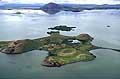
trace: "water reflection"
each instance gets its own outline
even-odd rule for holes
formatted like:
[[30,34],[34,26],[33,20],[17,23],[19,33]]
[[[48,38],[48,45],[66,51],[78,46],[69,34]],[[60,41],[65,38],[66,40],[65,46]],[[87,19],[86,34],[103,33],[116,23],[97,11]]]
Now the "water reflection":
[[[85,11],[77,13],[69,12],[61,12],[53,16],[43,13],[40,11],[33,12],[31,11],[25,11],[24,14],[20,15],[12,14],[16,11],[6,12],[8,11],[0,11],[0,40],[12,40],[28,38],[37,38],[47,36],[46,32],[48,31],[48,27],[54,27],[54,26],[63,24],[72,27],[76,27],[78,28],[74,31],[68,32],[62,32],[62,34],[67,35],[77,35],[80,33],[87,33],[91,35],[91,36],[95,38],[93,42],[93,44],[97,45],[98,46],[109,47],[116,48],[120,48],[120,41],[119,32],[120,26],[119,28],[120,23],[119,10],[100,10],[102,11],[96,10],[92,10],[94,11]],[[44,79],[67,79],[65,78],[74,79],[81,79],[79,78],[86,79],[100,79],[98,78],[107,79],[105,78],[112,79],[119,79],[120,77],[120,69],[119,71],[120,64],[119,59],[120,61],[120,53],[115,51],[109,50],[103,50],[99,49],[101,50],[98,50],[90,51],[95,54],[97,57],[94,61],[86,62],[81,62],[64,66],[60,68],[50,68],[41,66],[41,64],[44,59],[47,55],[48,52],[44,51],[39,51],[37,50],[22,54],[18,55],[8,55],[1,53],[0,54],[0,79],[14,79],[18,78],[27,79]],[[106,25],[110,25],[112,27],[107,28]]]

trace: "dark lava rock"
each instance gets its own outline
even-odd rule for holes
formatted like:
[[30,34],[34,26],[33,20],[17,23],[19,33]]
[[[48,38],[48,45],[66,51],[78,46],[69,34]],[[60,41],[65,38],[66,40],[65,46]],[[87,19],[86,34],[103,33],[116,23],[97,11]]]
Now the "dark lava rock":
[[80,12],[84,10],[77,8],[76,8],[72,8],[71,11],[74,12]]
[[49,3],[45,5],[40,9],[49,14],[55,14],[61,11],[62,7],[61,5],[54,3]]
[[62,67],[60,66],[64,65],[57,62],[51,62],[47,60],[44,60],[42,64],[43,66],[50,67]]
[[59,34],[61,32],[57,31],[49,31],[51,32],[48,32],[46,33],[51,35],[52,34]]
[[69,31],[74,30],[72,29],[77,27],[68,27],[65,25],[59,25],[61,26],[56,26],[52,28],[48,28],[48,29],[55,30],[65,31]]
[[108,25],[107,27],[112,27]]

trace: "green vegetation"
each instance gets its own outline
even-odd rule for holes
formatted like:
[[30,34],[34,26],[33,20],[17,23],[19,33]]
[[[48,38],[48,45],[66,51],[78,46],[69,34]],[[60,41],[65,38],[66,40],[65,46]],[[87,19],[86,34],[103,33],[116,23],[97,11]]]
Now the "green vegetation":
[[0,47],[1,49],[7,47],[7,45],[11,42],[9,41],[0,41]]
[[21,12],[17,12],[14,14],[23,14]]
[[[55,51],[56,52],[52,51],[50,51],[55,53],[53,53],[52,54],[52,56],[47,57],[45,61],[46,62],[48,63],[46,64],[43,65],[51,66],[55,66],[59,67],[59,66],[68,64],[77,62],[82,61],[90,61],[96,58],[93,54],[89,53],[89,51],[87,50],[81,50],[83,49],[79,50],[75,48],[65,48],[67,47],[60,49],[59,50],[55,50]],[[55,64],[56,62],[57,64],[58,65]]]
[[[52,67],[59,67],[63,65],[69,64],[81,61],[90,61],[94,59],[95,57],[94,55],[89,52],[89,51],[93,49],[93,44],[92,46],[91,42],[93,38],[87,34],[81,34],[77,36],[66,36],[62,35],[58,32],[52,32],[51,31],[50,36],[36,39],[32,40],[28,39],[22,40],[13,41],[9,42],[0,42],[0,46],[1,50],[0,50],[2,53],[11,54],[19,54],[30,51],[35,50],[45,50],[49,52],[48,57],[47,56],[45,60],[44,60],[42,65]],[[81,42],[82,43],[72,43],[73,40],[77,40]]]
[[52,56],[48,57],[48,61],[51,62],[56,62],[60,64],[64,65],[77,62],[82,61],[90,61],[94,59],[95,57],[94,56],[89,54],[83,54],[85,53],[81,54],[77,54],[72,56],[65,56],[67,57],[63,56]]

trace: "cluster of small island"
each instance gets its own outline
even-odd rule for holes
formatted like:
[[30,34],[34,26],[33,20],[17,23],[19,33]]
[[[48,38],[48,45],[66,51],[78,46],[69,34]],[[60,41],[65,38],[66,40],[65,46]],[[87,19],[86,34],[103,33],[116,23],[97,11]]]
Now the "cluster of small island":
[[[43,62],[42,66],[53,67],[59,67],[64,65],[78,62],[83,61],[90,61],[95,59],[97,57],[88,51],[101,48],[103,47],[99,47],[92,45],[93,36],[92,38],[90,35],[86,34],[82,34],[75,36],[69,36],[61,35],[59,31],[52,31],[48,33],[49,35],[50,36],[35,39],[31,40],[33,39],[28,39],[13,41],[0,41],[0,52],[7,54],[21,54],[29,51],[36,50],[43,50],[48,51],[48,55]],[[58,27],[62,28],[62,26],[61,24],[60,26],[56,26],[58,29]],[[120,50],[110,49],[112,50],[118,51]],[[110,48],[102,48],[104,49],[108,49]],[[66,28],[70,28],[71,27],[67,27],[67,25]],[[65,28],[65,27],[64,25],[63,28]]]

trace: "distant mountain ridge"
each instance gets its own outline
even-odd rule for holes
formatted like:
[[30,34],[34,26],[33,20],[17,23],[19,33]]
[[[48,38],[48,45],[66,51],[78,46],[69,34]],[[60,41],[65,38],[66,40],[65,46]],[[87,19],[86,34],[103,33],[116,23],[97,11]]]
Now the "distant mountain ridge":
[[100,9],[98,10],[105,9],[120,9],[120,4],[113,4],[115,5],[110,4],[112,5],[106,4],[99,5],[95,4],[59,4],[53,3],[50,3],[46,4],[6,4],[0,5],[0,9],[9,9],[7,10],[16,9],[31,9],[38,10],[42,10],[47,13],[50,14],[55,14],[61,11],[66,11],[79,12],[85,10],[89,10]]
[[10,3],[8,4],[4,4],[0,5],[0,9],[8,9],[9,8],[14,9],[18,9],[31,7],[32,9],[32,7],[35,8],[39,8],[45,4],[18,4],[14,3]]
[[40,9],[47,13],[52,14],[56,14],[57,12],[64,11],[69,11],[76,12],[80,12],[84,10],[88,10],[99,9],[120,9],[120,4],[112,5],[105,4],[101,5],[91,4],[59,4],[53,3],[49,3],[47,4],[46,4],[42,7]]

